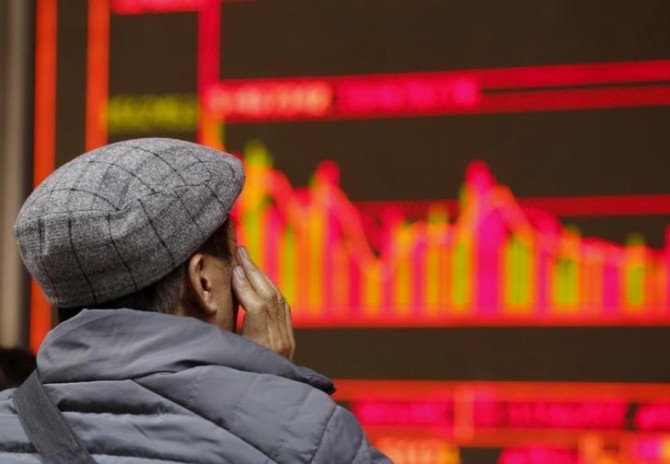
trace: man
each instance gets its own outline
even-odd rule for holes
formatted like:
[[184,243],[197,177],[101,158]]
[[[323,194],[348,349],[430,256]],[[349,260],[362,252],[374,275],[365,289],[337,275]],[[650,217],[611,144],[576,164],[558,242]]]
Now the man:
[[[347,463],[390,462],[371,446],[354,417],[328,397],[335,389],[328,378],[291,362],[295,347],[289,307],[279,290],[254,264],[243,247],[237,247],[229,213],[244,184],[242,164],[232,156],[192,143],[167,139],[139,139],[112,144],[80,156],[55,171],[25,201],[14,229],[24,263],[64,321],[48,334],[37,356],[37,371],[47,393],[96,462],[113,463]],[[12,389],[0,394],[0,462],[36,463],[40,461],[17,417]],[[237,335],[237,307],[244,310],[244,321]]]

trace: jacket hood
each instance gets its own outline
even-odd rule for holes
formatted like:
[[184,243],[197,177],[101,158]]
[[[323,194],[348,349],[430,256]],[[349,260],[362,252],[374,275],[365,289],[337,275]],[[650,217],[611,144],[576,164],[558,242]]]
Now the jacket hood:
[[158,372],[176,372],[201,365],[219,365],[243,371],[276,375],[311,385],[331,395],[336,390],[330,379],[308,368],[300,366],[244,337],[223,330],[193,318],[125,309],[103,310],[87,309],[71,319],[60,324],[48,334],[37,355],[38,370],[43,383],[80,382],[98,380],[114,380],[135,379]]

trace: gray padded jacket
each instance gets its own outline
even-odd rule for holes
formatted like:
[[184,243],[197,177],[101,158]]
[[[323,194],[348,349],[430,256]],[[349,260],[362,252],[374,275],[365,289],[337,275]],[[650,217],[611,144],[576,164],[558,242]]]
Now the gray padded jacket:
[[[334,390],[330,380],[312,370],[299,366],[244,338],[191,318],[129,310],[85,310],[74,318],[59,325],[49,333],[38,354],[38,371],[48,393],[98,463],[203,463],[389,463],[388,459],[370,445],[353,415],[333,402],[328,395]],[[21,427],[12,402],[13,389],[0,393],[0,463],[40,463],[39,459]]]

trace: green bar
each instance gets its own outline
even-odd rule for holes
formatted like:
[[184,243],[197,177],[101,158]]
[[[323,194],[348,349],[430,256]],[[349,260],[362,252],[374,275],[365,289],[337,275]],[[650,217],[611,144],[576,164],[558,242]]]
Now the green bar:
[[250,166],[272,167],[272,160],[263,142],[257,139],[252,139],[245,145],[244,152],[245,156],[244,156],[246,164]]
[[559,286],[560,278],[558,270],[559,262],[558,260],[553,263],[551,276],[552,282],[551,280],[552,301],[556,303],[557,306],[561,306]]
[[[646,272],[644,265],[627,266],[626,273],[626,303],[632,306],[641,306],[644,302],[644,285]],[[632,233],[626,238],[626,247],[641,247],[645,245],[644,237],[638,233]]]
[[531,262],[532,258],[529,247],[525,246],[521,241],[515,239],[517,251],[516,249],[518,264],[518,298],[517,303],[521,306],[528,306],[530,303],[530,286]]
[[576,260],[570,259],[564,259],[562,262],[562,278],[563,282],[562,286],[563,294],[563,302],[565,306],[573,306],[577,304],[578,298],[578,265]]
[[630,233],[626,238],[626,239],[625,243],[627,247],[638,246],[644,246],[645,244],[644,236],[642,234],[638,233]]
[[561,307],[565,306],[565,298],[566,294],[565,287],[565,280],[564,273],[565,275],[564,266],[564,259],[559,259],[556,264],[556,271],[555,275],[556,283],[555,289],[556,293],[556,300],[559,306]]
[[296,252],[295,233],[292,227],[287,227],[285,235],[284,254],[285,258],[280,264],[282,267],[282,274],[285,278],[284,285],[282,289],[285,297],[288,302],[291,303],[295,302],[296,288]]
[[460,242],[454,245],[453,264],[453,280],[452,293],[454,306],[463,307],[467,304],[468,294],[468,279],[471,278],[470,271],[471,269],[470,256],[467,244]]
[[[267,195],[263,195],[256,204],[248,205],[248,209],[243,220],[244,227],[247,233],[248,241],[246,245],[252,258],[256,259],[260,258],[260,253],[262,246],[263,234],[261,220],[263,213],[267,207],[269,202]],[[270,168],[272,164],[272,160],[263,143],[257,140],[250,140],[245,147],[245,160],[250,177],[248,183],[258,183],[258,179],[250,179],[258,169]]]
[[627,303],[632,306],[641,306],[644,301],[644,290],[645,270],[644,266],[632,266],[626,270],[626,295]]
[[558,260],[557,264],[556,281],[556,299],[559,306],[564,307],[575,306],[578,301],[578,291],[579,271],[577,261],[573,259],[567,259],[563,258]]

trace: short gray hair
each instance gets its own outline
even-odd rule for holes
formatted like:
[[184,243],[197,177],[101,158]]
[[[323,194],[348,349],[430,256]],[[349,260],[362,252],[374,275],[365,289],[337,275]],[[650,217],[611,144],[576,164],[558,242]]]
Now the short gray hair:
[[[179,302],[184,300],[187,296],[183,293],[183,286],[184,278],[187,272],[188,259],[186,261],[156,282],[138,291],[109,301],[91,305],[67,308],[58,308],[59,322],[69,319],[85,308],[96,309],[118,309],[125,308],[143,311],[173,314]],[[223,225],[216,230],[197,251],[229,261],[232,257],[232,251],[229,245],[228,229],[230,220],[226,220]]]

